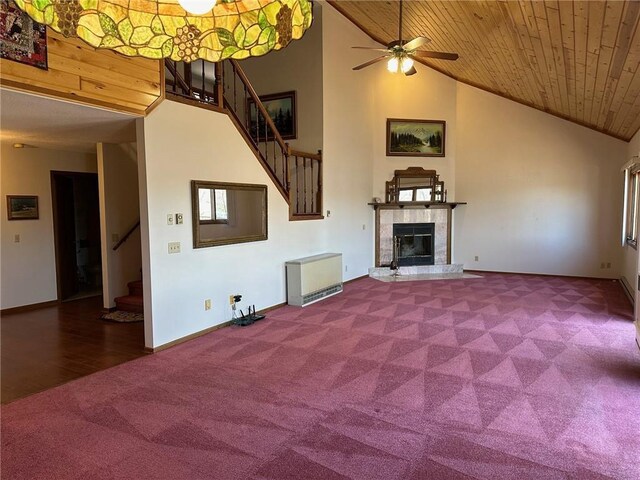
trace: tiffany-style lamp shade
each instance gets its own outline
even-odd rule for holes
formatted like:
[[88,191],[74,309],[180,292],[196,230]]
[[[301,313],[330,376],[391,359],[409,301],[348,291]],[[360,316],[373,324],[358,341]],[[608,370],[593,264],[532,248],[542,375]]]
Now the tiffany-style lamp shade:
[[212,10],[202,15],[194,15],[186,12],[177,0],[14,0],[18,7],[25,11],[36,21],[47,25],[66,36],[77,36],[94,47],[110,49],[129,56],[139,56],[156,59],[169,57],[174,60],[190,62],[200,58],[214,62],[229,58],[241,59],[253,56],[259,56],[284,47],[292,40],[301,38],[312,21],[312,6],[310,0],[219,0]]

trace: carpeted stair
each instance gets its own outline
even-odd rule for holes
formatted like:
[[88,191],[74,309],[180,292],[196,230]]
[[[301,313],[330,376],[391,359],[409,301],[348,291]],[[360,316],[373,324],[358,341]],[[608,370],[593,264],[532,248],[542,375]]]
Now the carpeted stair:
[[139,281],[135,281],[128,283],[129,294],[128,295],[115,298],[116,307],[118,311],[137,313],[143,313],[143,285],[141,280]]

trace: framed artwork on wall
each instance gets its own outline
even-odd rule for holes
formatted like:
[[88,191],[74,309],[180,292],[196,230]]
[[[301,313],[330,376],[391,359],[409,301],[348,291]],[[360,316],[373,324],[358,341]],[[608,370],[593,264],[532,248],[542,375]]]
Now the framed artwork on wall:
[[[297,123],[296,94],[295,90],[273,94],[258,96],[265,107],[276,127],[284,140],[297,139]],[[250,98],[248,101],[248,112],[249,130],[256,139],[256,132],[265,132],[264,118],[258,115],[255,103]]]
[[0,58],[14,61],[47,70],[47,51],[46,26],[33,21],[26,13],[16,7],[12,0],[0,0]]
[[7,195],[7,202],[8,220],[33,220],[39,218],[38,196],[30,195]]
[[387,119],[386,138],[386,156],[436,157],[445,157],[445,134],[446,122],[439,120],[397,119]]

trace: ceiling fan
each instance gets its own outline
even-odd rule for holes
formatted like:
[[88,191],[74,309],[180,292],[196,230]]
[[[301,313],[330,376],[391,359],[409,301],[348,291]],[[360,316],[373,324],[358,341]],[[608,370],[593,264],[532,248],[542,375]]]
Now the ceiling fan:
[[405,43],[402,39],[403,1],[400,0],[399,23],[398,40],[393,41],[387,45],[387,48],[364,47],[351,47],[358,49],[364,49],[385,52],[385,54],[374,59],[354,67],[353,70],[359,70],[379,62],[388,58],[387,69],[394,74],[400,71],[407,76],[414,75],[417,71],[414,66],[414,58],[432,58],[446,60],[454,60],[458,59],[458,54],[452,53],[434,51],[418,50],[431,41],[429,38],[421,36],[415,38]]

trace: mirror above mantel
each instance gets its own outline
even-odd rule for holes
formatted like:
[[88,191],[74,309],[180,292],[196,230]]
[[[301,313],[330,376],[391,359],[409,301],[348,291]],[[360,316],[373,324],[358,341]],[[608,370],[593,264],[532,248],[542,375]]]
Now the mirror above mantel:
[[440,177],[435,170],[426,170],[421,167],[410,167],[404,170],[396,170],[392,179],[385,184],[385,203],[413,202],[447,202],[447,192],[444,188],[444,182],[440,180]]
[[374,209],[383,208],[397,208],[401,209],[406,207],[421,208],[437,207],[454,209],[457,205],[466,204],[466,202],[458,202],[448,201],[447,194],[444,181],[440,180],[439,175],[435,170],[428,170],[421,167],[409,167],[403,170],[395,170],[393,178],[385,183],[385,198],[383,203],[379,198],[374,198],[370,204]]
[[440,180],[438,175],[435,170],[427,170],[420,167],[410,167],[404,170],[395,170],[394,176],[390,181],[386,182],[385,195],[385,203],[413,202],[446,202],[447,193],[444,187],[444,182]]

